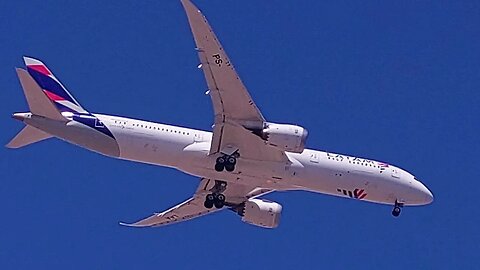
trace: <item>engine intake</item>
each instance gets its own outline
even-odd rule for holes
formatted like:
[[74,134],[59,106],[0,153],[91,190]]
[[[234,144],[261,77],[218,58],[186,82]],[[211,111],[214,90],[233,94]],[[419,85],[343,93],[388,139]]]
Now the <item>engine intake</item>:
[[282,207],[281,205],[275,202],[271,202],[266,200],[258,199],[250,199],[246,201],[244,206],[239,213],[242,217],[242,221],[253,225],[265,228],[276,228],[279,224],[281,215]]
[[285,151],[297,153],[302,153],[305,148],[305,145],[308,134],[308,132],[305,128],[298,126],[294,125],[284,124],[266,123],[266,127],[262,131],[261,137],[270,145],[278,148]]

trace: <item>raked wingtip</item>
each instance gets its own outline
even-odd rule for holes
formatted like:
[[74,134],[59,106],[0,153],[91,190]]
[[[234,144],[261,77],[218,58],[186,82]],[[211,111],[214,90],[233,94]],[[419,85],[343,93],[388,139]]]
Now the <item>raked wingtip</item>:
[[138,228],[142,228],[147,226],[136,225],[136,223],[131,223],[119,222],[119,225],[127,227]]

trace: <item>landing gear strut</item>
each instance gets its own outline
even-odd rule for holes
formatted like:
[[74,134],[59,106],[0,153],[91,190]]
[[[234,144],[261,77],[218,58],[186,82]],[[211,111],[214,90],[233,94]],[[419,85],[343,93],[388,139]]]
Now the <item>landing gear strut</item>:
[[239,154],[235,153],[231,155],[225,155],[225,154],[221,156],[216,159],[215,170],[218,172],[220,172],[224,170],[224,169],[229,172],[230,172],[234,171],[236,163],[236,160]]
[[403,207],[403,203],[399,203],[398,201],[395,201],[395,203],[394,207],[392,211],[392,214],[394,217],[398,217],[399,216],[401,212],[401,208]]
[[213,208],[213,206],[218,209],[222,208],[225,204],[225,202],[226,198],[224,194],[222,194],[226,189],[227,183],[223,181],[215,180],[215,184],[213,188],[211,189],[212,193],[211,193],[206,196],[204,204],[205,208],[209,209]]

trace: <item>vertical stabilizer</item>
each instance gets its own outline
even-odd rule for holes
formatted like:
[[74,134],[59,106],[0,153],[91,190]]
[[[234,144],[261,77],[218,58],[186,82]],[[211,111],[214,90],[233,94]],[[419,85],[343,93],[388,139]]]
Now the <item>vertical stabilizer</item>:
[[80,104],[69,92],[66,88],[47,66],[39,60],[31,57],[24,57],[24,61],[29,74],[35,81],[47,96],[61,112],[69,112],[83,114],[89,114]]
[[6,147],[11,148],[20,148],[27,145],[43,140],[53,137],[51,135],[36,128],[31,126],[25,126],[6,146]]
[[67,120],[62,116],[60,112],[35,81],[29,74],[28,72],[21,68],[17,68],[16,70],[26,98],[27,102],[32,114],[41,116],[56,120],[63,121]]

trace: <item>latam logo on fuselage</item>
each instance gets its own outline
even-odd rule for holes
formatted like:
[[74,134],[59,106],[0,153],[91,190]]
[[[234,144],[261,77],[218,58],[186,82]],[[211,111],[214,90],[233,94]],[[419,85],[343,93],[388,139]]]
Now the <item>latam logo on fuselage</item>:
[[327,158],[336,160],[341,161],[345,160],[360,164],[369,164],[377,166],[381,169],[384,170],[384,169],[389,167],[389,163],[379,162],[363,158],[356,157],[338,154],[326,152],[326,154]]

